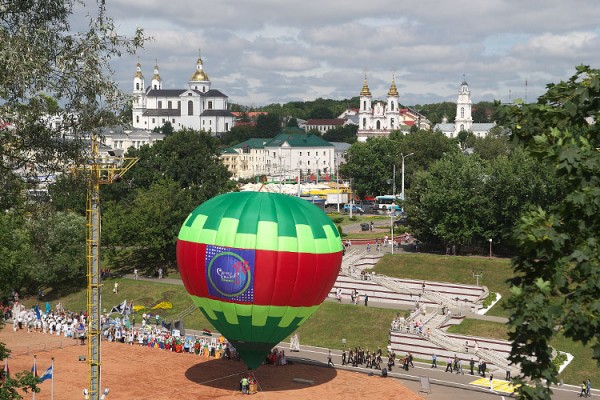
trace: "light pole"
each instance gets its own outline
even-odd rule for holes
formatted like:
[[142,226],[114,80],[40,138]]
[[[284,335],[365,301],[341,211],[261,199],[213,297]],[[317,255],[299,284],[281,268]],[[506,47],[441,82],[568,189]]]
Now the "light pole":
[[480,279],[483,275],[482,271],[481,271],[477,273],[474,271],[472,271],[473,277],[477,278],[476,279],[476,285],[479,286],[479,277]]
[[415,154],[414,153],[410,153],[406,155],[405,156],[402,152],[401,154],[402,162],[401,187],[402,191],[401,196],[403,201],[405,198],[405,184],[404,186],[405,178],[404,180],[405,172],[405,158],[406,158]]
[[391,253],[393,256],[394,252],[394,224],[393,217],[394,213],[393,208],[390,211],[390,215],[391,233]]
[[493,258],[492,257],[492,240],[490,237],[489,242],[489,259]]

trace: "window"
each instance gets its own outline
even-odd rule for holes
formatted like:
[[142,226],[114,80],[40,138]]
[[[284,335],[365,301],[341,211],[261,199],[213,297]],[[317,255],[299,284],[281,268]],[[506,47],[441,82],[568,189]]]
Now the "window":
[[175,119],[172,119],[171,123],[174,124],[175,124]]
[[464,124],[461,124],[460,127],[460,131],[464,131]]
[[162,101],[158,101],[158,109],[162,109]]
[[152,118],[152,124],[156,123],[155,122],[155,118]]
[[140,90],[140,86],[139,82],[137,83],[136,84],[136,90]]
[[390,104],[391,108],[391,111],[395,110],[394,109],[394,105],[395,107],[393,100]]
[[302,156],[302,152],[299,152],[299,156]]
[[366,101],[363,101],[363,110],[366,110]]
[[390,127],[393,128],[394,128],[394,124],[395,124],[394,118],[391,118],[390,121]]
[[307,152],[307,156],[310,156],[310,152]]
[[136,116],[136,123],[139,123],[140,118],[138,117],[140,116]]
[[189,100],[191,101],[188,101],[188,115],[193,115],[194,108],[193,105],[193,101]]
[[225,123],[225,131],[229,131],[229,123]]
[[461,107],[460,114],[462,119],[463,117],[464,119],[464,107]]
[[208,109],[212,109],[213,107],[213,103],[214,102],[210,101],[208,103]]
[[168,109],[172,109],[172,101],[168,101]]
[[381,129],[381,125],[380,121],[377,121],[376,124],[376,128],[377,130]]
[[363,118],[363,129],[366,129],[366,120],[367,122],[366,118]]

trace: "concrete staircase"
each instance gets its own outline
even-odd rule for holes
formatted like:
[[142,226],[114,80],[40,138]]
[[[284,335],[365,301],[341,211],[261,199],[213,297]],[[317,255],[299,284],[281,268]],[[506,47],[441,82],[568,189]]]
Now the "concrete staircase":
[[[474,349],[475,340],[465,340],[459,335],[450,336],[443,330],[449,325],[462,322],[462,310],[470,303],[472,311],[489,293],[487,288],[478,288],[478,293],[466,287],[464,292],[456,285],[445,286],[438,282],[425,282],[425,289],[416,281],[405,281],[379,274],[363,273],[366,269],[371,268],[382,255],[381,253],[368,253],[360,248],[347,253],[343,260],[341,274],[346,276],[345,280],[338,278],[335,286],[360,288],[360,292],[368,293],[370,298],[378,298],[383,302],[387,298],[403,296],[405,303],[412,304],[414,298],[418,298],[415,309],[396,332],[390,331],[391,348],[398,354],[409,352],[422,356],[435,354],[442,357],[457,357],[466,362],[471,358],[480,358],[488,363],[489,371],[502,372],[510,370],[513,375],[518,373],[520,369],[509,365],[506,352],[501,352],[491,349]],[[420,331],[413,328],[416,321],[423,327]],[[441,293],[433,288],[444,290],[449,293]],[[368,262],[363,261],[365,257],[369,258]],[[375,286],[381,289],[375,290]],[[393,340],[395,336],[399,340]]]

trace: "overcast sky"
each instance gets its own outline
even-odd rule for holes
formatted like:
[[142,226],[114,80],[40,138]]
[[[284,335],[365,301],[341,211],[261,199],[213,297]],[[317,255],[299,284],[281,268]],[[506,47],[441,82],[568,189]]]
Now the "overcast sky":
[[531,101],[544,92],[546,84],[567,79],[574,74],[576,65],[585,64],[600,69],[600,3],[594,0],[451,0],[392,1],[388,0],[298,0],[294,1],[278,0],[107,0],[107,13],[113,17],[121,34],[131,35],[137,25],[154,39],[134,56],[124,56],[114,63],[116,79],[125,91],[131,91],[135,65],[139,61],[148,86],[152,78],[154,64],[158,62],[164,89],[183,89],[194,71],[199,49],[213,87],[228,95],[230,102],[249,106],[312,100],[317,98],[346,99],[359,95],[365,73],[374,99],[385,99],[394,73],[402,105],[413,105],[455,100],[464,75],[469,84],[474,101],[499,99],[505,101],[519,97]]

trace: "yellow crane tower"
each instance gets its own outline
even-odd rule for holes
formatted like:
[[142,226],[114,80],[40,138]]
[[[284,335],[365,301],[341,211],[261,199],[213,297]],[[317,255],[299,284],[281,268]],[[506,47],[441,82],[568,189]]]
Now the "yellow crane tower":
[[86,215],[86,254],[87,276],[88,352],[88,363],[90,367],[89,382],[89,388],[83,390],[85,399],[99,400],[104,398],[108,392],[107,388],[102,394],[100,390],[101,344],[101,324],[100,320],[101,300],[100,251],[100,185],[116,182],[137,162],[137,158],[129,158],[109,156],[100,157],[99,146],[95,132],[91,139],[91,156],[88,164],[84,166],[88,180]]

